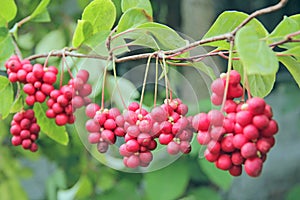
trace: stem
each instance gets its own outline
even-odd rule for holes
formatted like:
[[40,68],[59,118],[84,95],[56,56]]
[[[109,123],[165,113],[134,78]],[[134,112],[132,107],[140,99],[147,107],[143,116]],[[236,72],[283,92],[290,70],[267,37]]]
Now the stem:
[[144,77],[142,88],[142,91],[139,106],[140,104],[140,114],[141,112],[142,106],[144,95],[146,84],[146,82],[147,78],[150,65],[151,59],[153,57],[149,56],[149,58],[148,58],[146,67]]
[[225,87],[224,94],[222,102],[221,110],[223,113],[224,109],[224,106],[225,104],[228,91],[230,76],[231,67],[232,63],[232,59],[233,51],[234,41],[232,40],[231,39],[230,44],[229,56],[227,70],[226,82]]
[[100,110],[102,111],[104,109],[105,97],[105,85],[107,73],[108,63],[109,60],[107,60],[107,63],[104,70],[103,75],[102,89],[101,94],[101,106]]
[[23,19],[16,23],[18,27],[20,27],[27,22],[31,20],[31,16],[28,16],[24,18]]
[[154,107],[156,106],[157,100],[158,85],[158,57],[156,57],[156,61],[155,65],[156,63],[155,68],[155,82],[154,97]]
[[123,97],[121,93],[121,91],[118,84],[116,72],[116,67],[115,62],[113,57],[112,61],[113,67],[113,71],[116,87],[117,89],[121,99],[123,107],[125,108],[123,109],[126,109],[126,105]]

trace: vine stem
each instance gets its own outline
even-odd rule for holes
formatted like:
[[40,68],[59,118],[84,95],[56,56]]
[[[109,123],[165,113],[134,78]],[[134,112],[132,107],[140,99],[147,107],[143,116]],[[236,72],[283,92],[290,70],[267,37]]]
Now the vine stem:
[[109,60],[107,60],[106,66],[105,66],[103,74],[102,88],[101,95],[101,106],[100,110],[102,111],[104,109],[105,99],[105,85],[107,73],[108,64]]
[[113,72],[115,82],[117,90],[121,99],[122,104],[124,108],[125,109],[126,109],[126,105],[123,97],[121,93],[121,91],[117,80],[116,67],[115,63],[114,58],[112,58]]
[[154,96],[154,107],[156,107],[157,100],[158,86],[158,57],[156,57],[155,70],[155,81]]
[[140,104],[140,114],[141,112],[142,106],[144,95],[146,84],[148,73],[149,69],[152,56],[148,56],[150,57],[148,58],[146,67],[144,77],[142,88],[141,96],[139,106]]
[[229,84],[230,78],[230,73],[232,64],[233,48],[234,44],[234,40],[231,40],[230,43],[229,56],[227,68],[226,82],[225,87],[224,94],[221,107],[221,111],[223,112],[224,110],[224,106],[225,104],[228,91]]

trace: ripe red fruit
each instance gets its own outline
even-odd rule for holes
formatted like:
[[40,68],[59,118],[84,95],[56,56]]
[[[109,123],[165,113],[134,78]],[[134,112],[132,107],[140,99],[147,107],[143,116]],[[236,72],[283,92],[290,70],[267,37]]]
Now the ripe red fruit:
[[248,142],[242,146],[241,150],[241,154],[244,158],[248,158],[257,156],[257,148],[255,144],[251,142]]
[[252,122],[255,127],[261,130],[266,128],[269,124],[269,120],[267,116],[263,114],[259,115],[257,115],[253,117]]
[[210,122],[206,113],[200,113],[196,115],[193,118],[192,122],[192,126],[195,130],[208,131],[209,125],[210,127]]
[[31,95],[35,94],[36,89],[35,89],[33,85],[29,83],[28,83],[23,86],[23,90],[26,94]]
[[13,136],[11,140],[11,142],[13,146],[17,146],[22,144],[22,140],[20,136]]
[[179,153],[180,149],[180,145],[177,143],[173,141],[170,141],[167,146],[167,152],[172,155],[175,155]]
[[86,115],[90,118],[94,118],[95,115],[98,110],[100,110],[100,106],[98,104],[94,103],[90,103],[90,104],[86,106],[86,110],[85,111]]
[[91,94],[92,92],[92,86],[91,85],[86,83],[86,85],[85,83],[79,91],[79,96],[85,97]]
[[209,111],[207,115],[211,125],[214,126],[222,126],[223,124],[224,116],[222,112],[218,110],[213,110]]
[[151,135],[150,135],[147,133],[142,133],[138,135],[137,138],[138,143],[143,146],[147,146],[151,144],[150,143],[152,139]]
[[207,149],[204,151],[204,155],[207,161],[208,160],[210,162],[215,162],[218,158],[220,154],[218,153],[214,154],[212,153]]
[[172,141],[174,137],[172,134],[161,133],[159,136],[159,143],[165,145],[166,145]]
[[181,141],[180,144],[180,151],[185,154],[187,154],[191,152],[191,144],[187,141]]
[[44,82],[49,84],[52,85],[56,82],[56,74],[50,71],[46,71],[43,76],[43,80]]
[[88,138],[89,143],[94,144],[98,143],[100,141],[101,135],[99,132],[91,132],[93,133],[89,133]]
[[127,141],[126,144],[126,149],[130,152],[138,152],[138,151],[140,147],[139,142],[138,144],[137,140],[133,139],[131,139]]
[[212,154],[219,154],[220,150],[221,150],[221,146],[219,142],[212,140],[208,143],[207,148]]
[[235,149],[234,145],[233,144],[233,134],[229,134],[227,135],[222,139],[221,144],[221,149],[225,152],[229,153],[234,151]]
[[253,157],[255,158],[250,158],[246,159],[245,164],[245,170],[248,175],[252,177],[256,177],[260,175],[262,170],[263,163],[261,159],[257,157]]
[[243,127],[251,123],[252,121],[253,116],[252,115],[249,111],[243,111],[243,110],[239,112],[236,115],[236,122],[240,124]]
[[149,151],[145,151],[147,152],[143,152],[139,153],[139,158],[141,162],[146,163],[150,163],[153,159],[153,154]]
[[213,93],[214,93],[218,96],[222,96],[221,97],[224,95],[224,91],[225,89],[223,80],[221,78],[217,78],[219,79],[214,80],[211,85],[211,89]]
[[119,147],[119,151],[120,155],[125,156],[123,157],[128,157],[132,155],[134,153],[129,151],[128,151],[126,147],[126,143],[124,144],[123,144]]
[[58,126],[62,126],[66,124],[67,124],[68,120],[68,118],[66,114],[59,114],[58,115],[57,114],[55,118],[55,122]]
[[233,146],[238,149],[241,149],[243,145],[247,143],[249,141],[248,138],[247,138],[242,134],[236,134],[235,136],[234,134],[233,141]]
[[76,76],[76,77],[81,79],[83,82],[84,83],[86,83],[88,80],[89,76],[89,72],[86,70],[83,69],[79,70]]
[[233,176],[240,176],[242,173],[242,166],[240,165],[234,165],[230,168],[232,169],[229,169],[229,173]]
[[277,133],[278,131],[278,125],[276,121],[274,120],[270,120],[270,121],[267,127],[261,131],[262,136],[267,137],[271,137]]
[[210,96],[211,101],[214,105],[218,105],[217,106],[222,104],[223,98],[222,96],[218,96],[216,93],[212,93],[211,98]]
[[209,133],[206,131],[198,131],[197,138],[198,143],[202,145],[206,145],[210,142],[211,138]]
[[226,154],[221,154],[217,160],[216,163],[216,167],[223,170],[228,170],[232,167],[232,163],[231,160],[230,155]]
[[246,126],[243,129],[243,135],[250,140],[254,140],[258,138],[259,136],[259,132],[257,128],[252,124],[250,124]]
[[264,112],[266,103],[265,103],[264,99],[257,97],[253,97],[255,98],[248,99],[247,102],[247,110],[251,112],[253,115],[257,115],[265,113]]
[[269,152],[269,151],[273,145],[274,144],[272,140],[268,140],[268,137],[267,139],[263,138],[260,138],[257,142],[257,148],[260,152],[265,154]]
[[244,163],[245,159],[241,154],[240,151],[236,151],[235,153],[234,151],[231,155],[231,160],[234,165],[240,165]]
[[130,155],[126,161],[126,163],[124,163],[127,167],[131,168],[135,168],[139,166],[140,164],[140,160],[138,156],[136,155],[131,155],[131,157]]
[[185,115],[187,114],[188,110],[188,106],[184,104],[179,104],[176,110],[176,112],[180,115],[186,116]]
[[116,137],[114,133],[110,130],[106,130],[106,129],[102,131],[101,134],[101,138],[106,142],[110,144],[114,144],[116,141]]
[[153,108],[150,114],[154,121],[159,122],[161,122],[166,120],[168,116],[167,117],[167,113],[163,108],[159,107],[154,107],[156,108]]

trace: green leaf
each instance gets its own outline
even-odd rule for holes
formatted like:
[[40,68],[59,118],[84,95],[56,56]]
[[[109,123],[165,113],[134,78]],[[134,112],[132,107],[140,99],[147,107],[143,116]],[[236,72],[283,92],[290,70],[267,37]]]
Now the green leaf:
[[287,193],[285,200],[295,200],[299,198],[300,194],[300,184],[295,184],[297,185],[292,186]]
[[30,16],[31,19],[33,19],[37,17],[37,19],[39,15],[45,12],[47,12],[47,7],[50,2],[50,0],[41,0],[41,1],[37,7],[35,9]]
[[24,100],[22,96],[23,95],[19,95],[14,101],[10,109],[10,113],[14,113],[18,112],[23,108]]
[[293,77],[294,79],[297,83],[300,88],[300,63],[298,62],[293,58],[289,56],[278,56],[278,60],[286,67]]
[[93,32],[94,34],[102,30],[110,30],[112,27],[116,19],[116,9],[114,5],[111,1],[112,0],[93,0],[84,10],[82,16],[82,20],[89,21],[93,27]]
[[[145,193],[147,197],[146,199],[151,200],[155,200],[159,199],[168,200],[178,199],[185,191],[188,185],[188,182],[190,177],[189,170],[186,164],[182,161],[178,161],[160,170],[145,174],[144,176],[145,186],[144,184],[145,189]],[[155,191],[164,191],[162,192],[153,192]]]
[[9,83],[6,87],[1,90],[0,95],[0,119],[4,119],[9,115],[11,106],[12,106],[13,102],[13,88],[11,83]]
[[47,109],[47,106],[44,104],[35,103],[33,110],[34,109],[38,124],[40,125],[41,131],[47,135],[49,137],[59,143],[63,145],[67,145],[69,141],[69,137],[64,126],[57,126],[54,119],[49,119],[45,114],[45,113]]
[[132,28],[144,23],[153,21],[152,20],[152,17],[147,14],[144,9],[138,8],[130,8],[132,9],[128,9],[121,17],[118,24],[118,28],[117,30],[118,32],[122,32],[130,28]]
[[[130,81],[128,79],[124,78],[117,77],[116,81],[115,78],[112,76],[108,76],[106,80],[106,86],[107,90],[110,94],[110,98],[112,102],[113,102],[118,106],[116,107],[122,108],[123,106],[122,101],[122,97],[125,103],[131,102],[134,99],[138,97],[139,97],[139,93],[136,88],[134,84]],[[120,94],[118,88],[116,87],[119,87],[120,91]]]
[[213,70],[210,66],[208,66],[203,62],[197,62],[195,63],[191,63],[191,65],[197,69],[198,69],[202,72],[203,72],[213,80],[217,79],[216,78],[216,76]]
[[280,52],[280,54],[290,55],[294,57],[299,61],[300,61],[300,46],[297,46],[292,48],[285,50],[287,51]]
[[62,49],[65,47],[66,43],[66,39],[63,31],[58,29],[50,32],[43,37],[37,45],[36,48],[36,53],[42,53],[49,52],[53,50],[57,50]]
[[[298,24],[296,20],[290,18],[285,16],[284,18],[276,27],[268,37],[269,43],[271,43],[279,41],[285,39],[286,35],[300,30],[300,24]],[[288,43],[286,43],[278,46],[285,48],[290,48],[296,46],[298,46],[298,44]]]
[[152,37],[155,38],[155,39],[161,50],[170,50],[174,49],[187,45],[187,41],[182,38],[178,33],[169,27],[168,26],[157,23],[152,22],[148,22],[138,26],[136,28],[141,30],[148,34],[152,34]]
[[[245,13],[236,11],[226,11],[222,13],[221,13],[208,31],[203,37],[202,39],[205,39],[224,34],[228,33],[232,31],[248,17],[249,15]],[[256,19],[252,19],[245,27],[247,27],[251,26],[257,34],[259,38],[264,38],[268,33],[264,26]],[[216,42],[211,42],[203,45],[207,46],[211,46],[218,47],[221,49],[229,49],[229,43],[226,41],[214,41]]]
[[290,19],[295,20],[298,24],[300,27],[300,14],[296,14],[296,15],[289,16]]
[[5,86],[6,88],[9,83],[10,82],[7,77],[3,76],[0,76],[0,92],[4,90],[5,88]]
[[149,0],[122,0],[121,6],[122,10],[124,13],[128,10],[132,8],[139,8],[144,9],[147,13],[152,19],[152,8],[151,4]]
[[232,182],[232,178],[230,174],[226,171],[221,170],[216,168],[214,164],[215,163],[211,163],[204,159],[199,159],[198,163],[199,161],[200,166],[207,176],[209,177],[210,181],[211,181],[219,187],[224,190],[228,190],[230,187]]
[[260,40],[254,29],[249,27],[244,27],[237,33],[236,38],[236,46],[240,60],[247,74],[250,86],[251,93],[255,96],[264,97],[272,90],[275,80],[279,65],[277,58],[275,54],[266,43],[264,40]]
[[17,7],[14,1],[15,0],[2,0],[1,3],[0,10],[0,14],[1,18],[5,20],[7,22],[9,22],[14,19],[17,13]]
[[92,195],[91,194],[93,190],[93,186],[90,180],[86,175],[82,175],[75,185],[71,188],[67,190],[59,190],[58,193],[58,199],[85,199]]
[[187,196],[192,200],[197,200],[199,196],[202,199],[217,200],[221,200],[222,199],[219,193],[215,190],[210,187],[200,187],[196,189],[195,189],[188,193],[191,195]]
[[32,19],[31,20],[31,21],[36,22],[50,22],[51,20],[49,13],[47,9],[45,9],[45,11],[37,15]]
[[73,36],[72,43],[73,46],[76,47],[80,46],[84,41],[91,37],[93,33],[93,29],[92,25],[89,21],[83,20],[78,20],[76,28]]
[[9,33],[8,32],[7,28],[4,27],[0,27],[0,61],[4,61],[5,60],[12,55],[14,51],[14,47],[12,39]]

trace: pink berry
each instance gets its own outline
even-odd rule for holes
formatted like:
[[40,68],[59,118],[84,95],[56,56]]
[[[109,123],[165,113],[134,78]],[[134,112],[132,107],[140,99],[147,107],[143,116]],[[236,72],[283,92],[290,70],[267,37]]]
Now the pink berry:
[[219,152],[215,154],[211,153],[207,148],[204,152],[204,155],[207,161],[208,160],[210,162],[215,162],[218,158],[220,154],[219,153]]
[[55,118],[55,123],[59,126],[63,126],[63,125],[67,124],[68,120],[68,117],[64,114],[58,114]]
[[224,170],[229,170],[232,166],[232,164],[230,156],[231,155],[223,154],[221,155],[220,155],[216,162],[217,169],[218,168]]
[[233,176],[240,176],[242,173],[242,166],[240,165],[234,165],[230,168],[232,169],[229,169],[229,173]]
[[214,93],[218,96],[222,97],[224,94],[224,89],[225,89],[223,81],[221,78],[217,78],[219,79],[214,80],[211,85],[211,89],[213,93]]
[[180,149],[180,145],[177,143],[173,141],[170,141],[167,146],[167,152],[172,155],[175,155],[179,153]]
[[256,177],[260,175],[262,170],[263,163],[261,159],[260,158],[254,157],[255,158],[250,158],[246,159],[245,164],[245,170],[248,175],[252,177]]
[[174,137],[172,134],[169,134],[163,133],[159,135],[159,143],[165,145],[166,145],[172,141]]
[[248,142],[242,146],[241,150],[241,154],[244,158],[248,158],[257,156],[257,148],[255,144],[251,142]]
[[138,142],[136,141],[138,140],[132,139],[131,139],[127,141],[126,144],[126,149],[130,152],[137,152],[139,150],[140,146]]
[[264,99],[257,97],[253,97],[255,98],[248,99],[247,102],[247,110],[251,112],[253,115],[257,115],[265,113],[264,112],[266,103],[265,103]]
[[207,148],[212,154],[218,154],[220,152],[221,148],[221,146],[219,142],[212,140],[208,143]]
[[234,165],[240,165],[244,163],[245,159],[241,154],[240,151],[236,151],[235,153],[234,151],[231,155],[231,160]]
[[257,128],[252,124],[250,124],[246,126],[243,129],[243,135],[250,140],[254,140],[258,138],[259,136],[259,132]]
[[94,117],[96,113],[100,108],[101,107],[97,104],[95,103],[91,103],[88,105],[87,106],[85,111],[86,115],[90,118],[94,118]]
[[240,124],[240,125],[244,127],[245,126],[251,123],[252,121],[253,116],[252,115],[249,111],[241,111],[237,113],[236,116],[236,122]]
[[101,133],[101,138],[105,141],[110,144],[114,144],[116,141],[116,137],[114,133],[110,130],[103,130]]
[[249,141],[248,138],[247,138],[242,134],[237,134],[233,136],[233,141],[232,141],[235,148],[240,149],[241,149],[243,145],[247,143]]
[[229,134],[227,135],[222,139],[221,144],[221,149],[226,152],[229,153],[234,151],[235,149],[235,148],[233,144],[233,134]]
[[89,133],[88,138],[88,140],[91,144],[95,144],[99,142],[101,137],[101,134],[98,132],[91,132],[93,133]]
[[198,143],[202,145],[207,145],[210,141],[211,140],[210,135],[207,131],[198,131],[197,138]]

